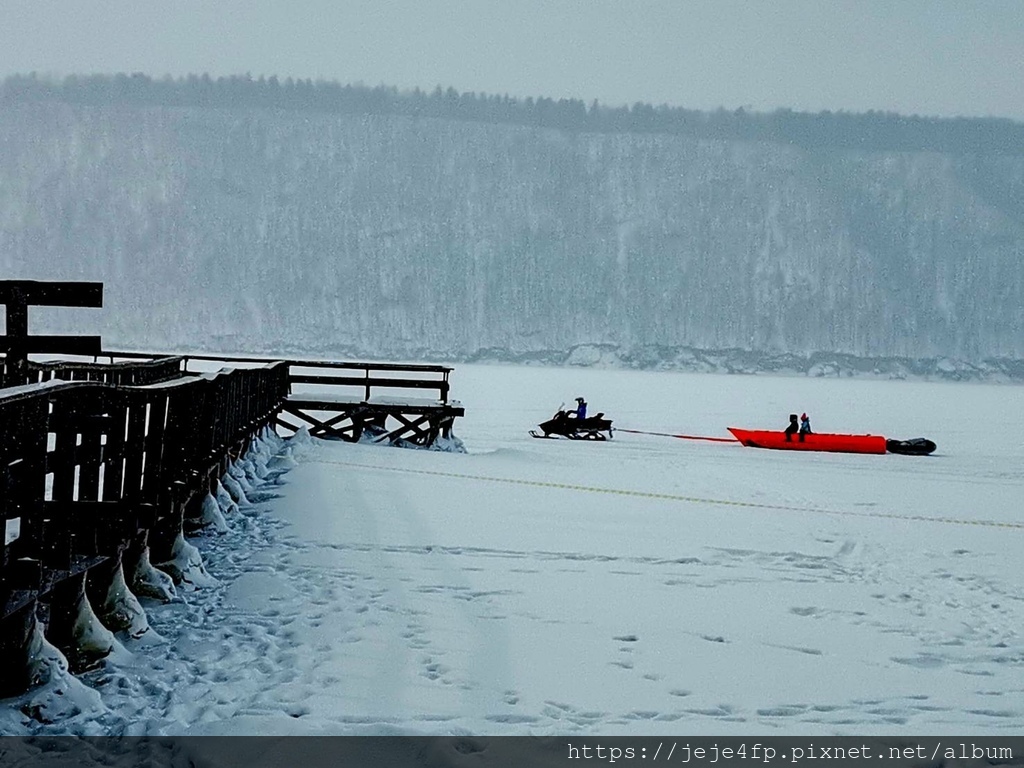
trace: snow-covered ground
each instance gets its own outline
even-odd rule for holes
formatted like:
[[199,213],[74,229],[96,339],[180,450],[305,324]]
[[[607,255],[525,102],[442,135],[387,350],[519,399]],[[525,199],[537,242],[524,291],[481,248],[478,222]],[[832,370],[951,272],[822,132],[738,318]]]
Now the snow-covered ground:
[[[11,700],[0,708],[0,728],[9,733],[289,734],[293,733],[424,734],[1011,734],[1024,718],[1024,513],[1024,388],[991,385],[735,376],[502,366],[458,366],[451,393],[467,407],[456,428],[467,454],[296,440],[284,451],[295,459],[292,469],[225,518],[228,530],[194,539],[215,583],[169,604],[146,603],[152,632],[125,645],[104,667],[81,678],[98,696],[77,689],[67,710],[47,726],[26,719]],[[782,429],[789,413],[807,411],[817,431],[874,432],[897,438],[930,437],[940,446],[932,457],[868,456],[778,452],[620,432],[608,443],[532,440],[526,431],[579,394],[623,428],[727,437],[726,426]]]

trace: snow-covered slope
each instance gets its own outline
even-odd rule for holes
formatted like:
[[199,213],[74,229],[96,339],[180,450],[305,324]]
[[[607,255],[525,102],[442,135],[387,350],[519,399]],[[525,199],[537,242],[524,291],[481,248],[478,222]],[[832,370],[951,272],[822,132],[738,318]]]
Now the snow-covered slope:
[[487,358],[720,368],[840,366],[883,370],[964,371],[963,363],[1024,372],[1024,156],[802,149],[768,142],[714,141],[653,134],[595,134],[403,116],[359,116],[280,110],[65,105],[58,102],[11,102],[0,115],[0,272],[19,277],[105,280],[106,310],[54,320],[61,328],[90,325],[116,346],[176,347],[410,358]]

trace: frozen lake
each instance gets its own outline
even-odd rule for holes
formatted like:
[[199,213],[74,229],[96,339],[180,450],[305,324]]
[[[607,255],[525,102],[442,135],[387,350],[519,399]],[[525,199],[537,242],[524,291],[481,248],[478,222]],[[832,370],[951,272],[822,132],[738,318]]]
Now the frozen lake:
[[[1024,534],[1024,388],[1008,386],[459,365],[452,377],[452,395],[467,407],[456,428],[468,454],[400,450],[376,446],[310,442],[292,447],[296,463],[273,498],[228,518],[230,532],[195,539],[217,584],[169,605],[148,605],[151,623],[162,639],[137,645],[84,680],[98,690],[105,713],[86,708],[45,731],[154,733],[703,734],[1011,734],[1024,715],[1024,569],[1019,566]],[[931,438],[939,448],[930,458],[778,452],[620,432],[608,443],[532,440],[527,431],[579,394],[621,428],[727,437],[727,426],[783,429],[789,413],[808,412],[816,430]]]

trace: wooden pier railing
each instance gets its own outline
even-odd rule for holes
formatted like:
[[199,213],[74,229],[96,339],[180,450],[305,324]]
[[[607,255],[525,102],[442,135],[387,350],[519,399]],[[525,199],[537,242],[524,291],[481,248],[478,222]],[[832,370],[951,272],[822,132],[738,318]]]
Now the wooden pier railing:
[[68,381],[89,381],[120,385],[146,385],[170,380],[182,376],[185,370],[183,357],[165,357],[160,359],[133,361],[109,364],[101,363],[59,361],[45,362],[27,361],[27,371],[28,383],[38,383],[56,379]]
[[[465,414],[462,403],[450,399],[450,375],[454,368],[440,365],[333,361],[292,359],[281,361],[287,366],[290,395],[275,418],[276,425],[285,435],[306,427],[312,436],[355,441],[369,437],[376,441],[430,447],[442,439],[451,439],[455,419]],[[218,365],[259,365],[269,362],[264,358],[245,356],[221,356],[209,354],[181,354],[183,370],[207,368]],[[110,361],[154,358],[154,353],[105,351],[99,356]]]
[[24,662],[33,633],[41,622],[48,640],[63,651],[75,669],[89,665],[89,654],[76,645],[75,626],[86,594],[93,605],[102,605],[116,578],[133,573],[143,556],[155,563],[171,561],[185,521],[226,470],[228,462],[264,427],[271,423],[288,395],[287,365],[280,363],[200,375],[183,375],[174,358],[112,367],[106,372],[90,365],[62,364],[35,367],[43,382],[0,390],[0,520],[5,534],[0,565],[0,696],[17,692],[32,684],[30,667]]

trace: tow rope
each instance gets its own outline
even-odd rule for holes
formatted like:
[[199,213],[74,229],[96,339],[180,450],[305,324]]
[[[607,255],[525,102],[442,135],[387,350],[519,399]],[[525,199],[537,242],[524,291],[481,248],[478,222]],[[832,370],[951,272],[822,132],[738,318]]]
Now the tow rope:
[[713,437],[682,434],[677,434],[629,429],[619,427],[614,431],[646,435],[661,436],[682,439],[704,441],[730,443],[738,443],[739,441],[735,438]]
[[781,511],[896,520],[1024,530],[1024,523],[978,520],[920,515],[899,515],[894,513],[827,509],[697,497],[682,495],[580,485],[545,481],[477,475],[402,467],[388,467],[369,464],[319,459],[308,459],[312,463],[328,464],[355,468],[490,482],[546,488],[691,503],[717,505],[774,511]]

